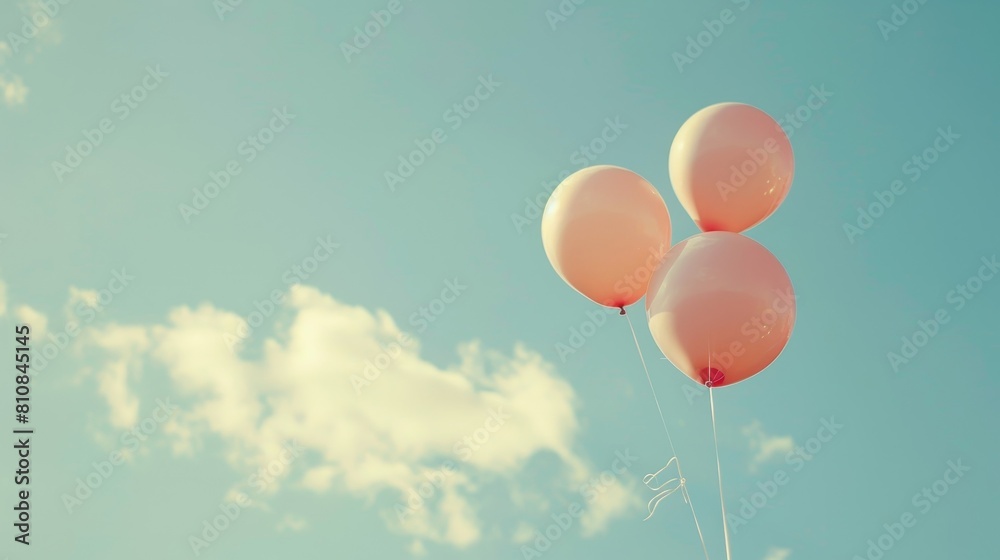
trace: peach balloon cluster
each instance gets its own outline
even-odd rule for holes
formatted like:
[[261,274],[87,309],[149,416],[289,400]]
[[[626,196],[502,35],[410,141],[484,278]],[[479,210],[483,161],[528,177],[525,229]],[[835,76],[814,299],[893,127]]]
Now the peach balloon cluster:
[[687,120],[676,135],[669,153],[669,174],[677,198],[702,232],[671,247],[671,218],[661,195],[646,179],[627,169],[605,165],[585,168],[566,178],[552,193],[542,216],[542,238],[546,255],[561,278],[580,293],[602,306],[624,309],[644,296],[648,325],[659,348],[674,365],[694,381],[713,387],[735,384],[761,371],[776,359],[789,340],[795,318],[795,298],[790,279],[780,262],[763,246],[740,233],[768,219],[787,196],[795,170],[791,144],[778,123],[758,108],[738,103],[722,103],[702,109]]

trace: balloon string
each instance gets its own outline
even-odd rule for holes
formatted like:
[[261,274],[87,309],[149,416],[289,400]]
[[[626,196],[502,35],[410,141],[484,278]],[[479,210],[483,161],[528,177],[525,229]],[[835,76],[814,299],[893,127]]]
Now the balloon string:
[[[642,364],[665,432],[671,449],[672,457],[665,466],[655,473],[646,475],[642,481],[653,491],[659,491],[665,486],[676,481],[677,486],[659,493],[648,503],[649,516],[644,520],[649,519],[653,514],[660,501],[677,491],[680,490],[685,502],[689,505],[706,560],[709,560],[706,543],[691,499],[687,489],[686,480],[683,475],[680,463],[659,402],[634,329],[629,316],[625,312],[624,306],[620,314],[625,315],[629,326]],[[655,487],[650,484],[658,475],[668,468],[672,463],[676,466],[678,475],[677,477]],[[727,541],[727,554],[728,552],[728,539]]]
[[712,423],[715,446],[720,497],[722,511],[724,534],[727,560],[731,560],[730,542],[729,538],[727,517],[723,492],[723,487],[721,469],[721,462],[719,456],[719,450],[716,423],[713,390],[711,386],[711,381],[708,382],[709,389]]

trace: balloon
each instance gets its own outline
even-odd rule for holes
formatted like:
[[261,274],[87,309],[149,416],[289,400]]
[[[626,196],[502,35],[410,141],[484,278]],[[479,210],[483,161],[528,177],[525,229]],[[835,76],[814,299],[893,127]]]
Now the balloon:
[[633,304],[645,294],[649,278],[669,249],[671,233],[669,212],[660,194],[648,181],[632,171],[617,166],[601,165],[582,169],[567,177],[552,193],[545,207],[542,218],[542,240],[547,257],[558,275],[577,291],[600,305],[616,308]]
[[755,375],[775,360],[789,340],[795,320],[795,297],[789,277],[780,262],[762,245],[737,233],[710,232],[698,234],[679,243],[670,250],[650,281],[646,297],[646,310],[651,332],[660,350],[683,373],[698,382],[715,387],[731,385]]
[[683,206],[702,231],[742,232],[762,222],[774,212],[786,197],[792,182],[794,171],[794,158],[791,144],[779,124],[766,113],[752,106],[739,103],[720,103],[700,110],[687,120],[679,130],[671,146],[669,157],[669,172],[675,193]]

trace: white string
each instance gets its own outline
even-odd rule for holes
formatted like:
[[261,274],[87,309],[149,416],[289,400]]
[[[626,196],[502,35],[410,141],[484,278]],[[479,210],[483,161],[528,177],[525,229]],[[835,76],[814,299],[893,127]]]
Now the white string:
[[669,460],[665,466],[655,473],[647,474],[643,480],[647,487],[654,491],[660,491],[666,486],[676,481],[677,485],[656,495],[648,504],[649,514],[644,521],[652,517],[660,501],[677,491],[681,489],[685,502],[689,502],[686,492],[686,482],[683,478],[677,477],[671,479],[657,486],[653,486],[652,482],[654,482],[659,475],[677,461],[676,456]]
[[[721,464],[719,454],[718,438],[717,436],[713,389],[709,383],[709,390],[713,432],[716,453],[720,498],[722,512],[726,552],[726,556],[727,560],[731,560],[730,543],[729,539],[727,515],[726,513],[721,471]],[[711,369],[709,369],[709,376],[711,377]]]
[[[676,481],[678,486],[659,492],[648,504],[649,515],[645,520],[649,519],[653,514],[659,502],[680,489],[685,502],[689,505],[706,560],[709,560],[706,543],[692,501],[688,492],[685,479],[668,429],[647,367],[630,318],[622,307],[622,314],[625,315],[628,323],[656,405],[659,415],[671,449],[672,457],[665,466],[655,473],[647,474],[642,481],[652,490],[659,491],[665,486]],[[672,463],[677,467],[678,476],[653,488],[650,482],[655,480],[658,475],[668,468]],[[727,539],[727,555],[728,553],[728,537]]]

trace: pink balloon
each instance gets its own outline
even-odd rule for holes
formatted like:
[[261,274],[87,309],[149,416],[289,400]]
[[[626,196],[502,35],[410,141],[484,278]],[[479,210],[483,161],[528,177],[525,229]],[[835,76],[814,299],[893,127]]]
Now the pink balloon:
[[794,158],[791,144],[779,124],[766,113],[752,106],[739,103],[721,103],[699,110],[683,124],[672,143],[669,156],[669,172],[675,193],[683,206],[702,231],[742,232],[762,222],[774,212],[786,197],[792,182],[794,171]]
[[651,332],[660,350],[683,373],[697,382],[717,387],[734,384],[758,373],[775,360],[789,340],[795,320],[795,297],[789,277],[780,262],[762,245],[737,233],[711,232],[698,234],[679,243],[671,249],[650,281],[646,297],[646,310]]
[[559,276],[577,291],[600,305],[616,308],[632,304],[644,295],[650,278],[670,247],[671,227],[669,213],[660,193],[647,181],[632,171],[617,166],[601,165],[582,169],[566,178],[551,194],[542,217],[542,240],[547,257]]

